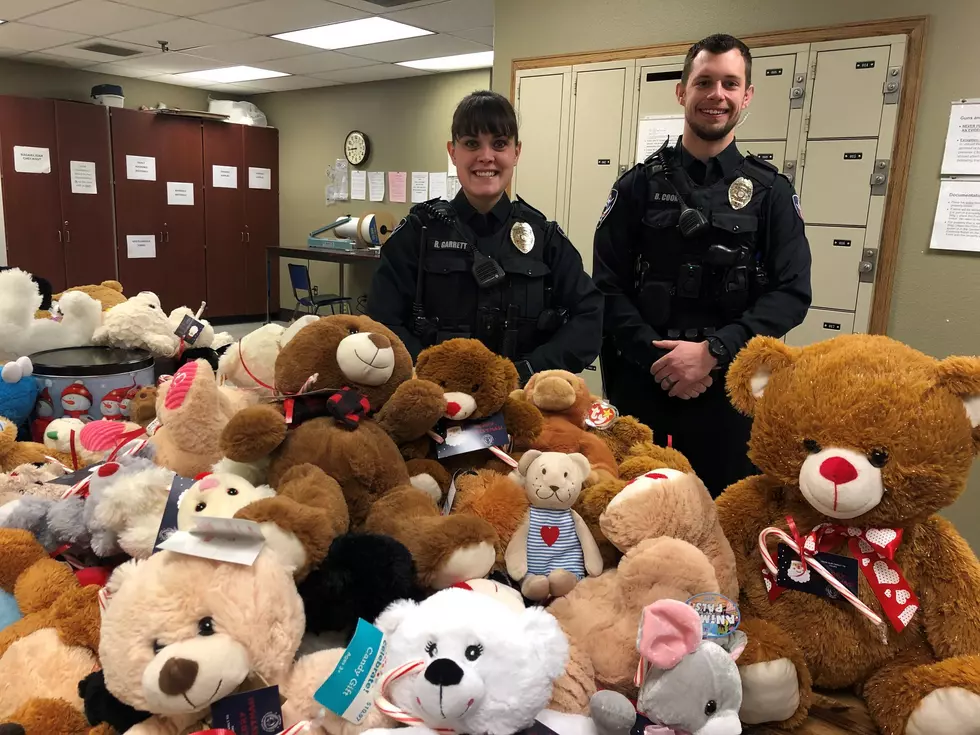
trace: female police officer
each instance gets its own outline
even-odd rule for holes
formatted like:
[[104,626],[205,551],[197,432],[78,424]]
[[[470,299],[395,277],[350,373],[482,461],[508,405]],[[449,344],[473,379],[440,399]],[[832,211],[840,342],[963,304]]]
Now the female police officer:
[[603,298],[584,269],[581,256],[557,225],[519,198],[512,203],[506,193],[521,151],[516,114],[507,98],[492,92],[479,90],[462,99],[454,114],[448,150],[457,169],[461,190],[451,203],[437,199],[415,206],[382,248],[381,263],[372,281],[367,310],[369,315],[398,333],[415,359],[423,348],[456,337],[476,337],[490,349],[515,361],[523,383],[536,371],[557,368],[579,373],[596,360],[601,342]]

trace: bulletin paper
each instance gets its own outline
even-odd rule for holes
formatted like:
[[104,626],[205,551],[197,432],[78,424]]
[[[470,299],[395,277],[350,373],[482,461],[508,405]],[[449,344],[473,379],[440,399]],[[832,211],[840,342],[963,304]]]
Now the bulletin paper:
[[25,146],[13,146],[14,162],[14,171],[22,173],[33,173],[46,174],[51,173],[50,149],[46,148]]
[[447,174],[440,172],[433,172],[429,174],[429,198],[434,198],[447,199]]
[[650,115],[640,119],[638,124],[637,141],[637,148],[635,162],[640,163],[659,149],[667,140],[674,145],[683,133],[684,115]]
[[412,203],[419,203],[427,201],[428,197],[428,172],[412,172]]
[[940,184],[940,191],[930,245],[930,249],[937,249],[980,252],[980,181],[966,180],[943,180]]
[[385,172],[368,172],[368,185],[370,202],[380,202],[384,201],[385,189]]
[[406,188],[407,172],[388,172],[389,201],[394,202],[398,202],[402,203],[406,202]]
[[941,171],[941,175],[980,175],[980,102],[971,101],[952,104]]
[[192,206],[194,203],[194,190],[193,183],[177,182],[167,182],[167,201],[168,205],[187,206]]
[[212,170],[212,184],[213,188],[223,188],[234,189],[238,187],[237,178],[237,167],[229,166],[213,165]]
[[367,172],[360,170],[353,170],[350,172],[351,180],[351,192],[350,196],[351,200],[366,200],[366,186]]
[[156,166],[154,157],[146,157],[126,155],[127,179],[134,180],[139,180],[156,181]]
[[79,161],[70,161],[70,168],[71,190],[72,194],[97,194],[96,169],[96,164],[93,162]]
[[267,190],[271,189],[271,169],[267,168],[253,167],[248,167],[248,186],[252,189],[263,189]]
[[127,235],[127,253],[129,259],[156,258],[155,241],[155,235]]

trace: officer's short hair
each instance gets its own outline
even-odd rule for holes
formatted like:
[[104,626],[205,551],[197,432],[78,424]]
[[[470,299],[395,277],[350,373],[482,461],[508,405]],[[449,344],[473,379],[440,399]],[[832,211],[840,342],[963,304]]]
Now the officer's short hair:
[[751,85],[751,52],[745,43],[733,36],[726,34],[713,34],[697,42],[691,46],[685,59],[681,79],[682,84],[686,86],[695,57],[703,50],[716,55],[725,53],[736,48],[741,54],[744,60],[745,68],[746,86]]
[[484,133],[494,136],[503,136],[518,141],[518,123],[515,109],[507,98],[495,92],[482,90],[467,95],[458,105],[453,116],[451,133],[454,142],[465,136],[475,137]]

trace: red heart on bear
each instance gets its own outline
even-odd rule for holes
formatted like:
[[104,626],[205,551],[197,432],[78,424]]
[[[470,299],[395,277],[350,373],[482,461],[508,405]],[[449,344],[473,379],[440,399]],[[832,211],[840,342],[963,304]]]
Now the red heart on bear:
[[560,534],[558,526],[542,526],[540,529],[540,534],[542,539],[548,546],[552,546],[558,539]]

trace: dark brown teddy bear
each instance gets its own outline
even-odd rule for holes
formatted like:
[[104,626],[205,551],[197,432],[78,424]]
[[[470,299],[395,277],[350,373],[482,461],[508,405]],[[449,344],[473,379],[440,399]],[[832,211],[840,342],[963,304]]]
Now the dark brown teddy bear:
[[413,380],[411,355],[393,332],[365,316],[336,315],[319,319],[298,331],[279,353],[275,368],[275,384],[281,396],[275,404],[249,407],[234,415],[222,434],[221,447],[226,457],[234,461],[250,463],[271,457],[267,481],[276,487],[288,469],[307,462],[316,465],[339,482],[347,502],[352,528],[361,527],[374,501],[396,487],[410,484],[409,473],[396,445],[423,436],[445,412],[443,390],[425,380]]

